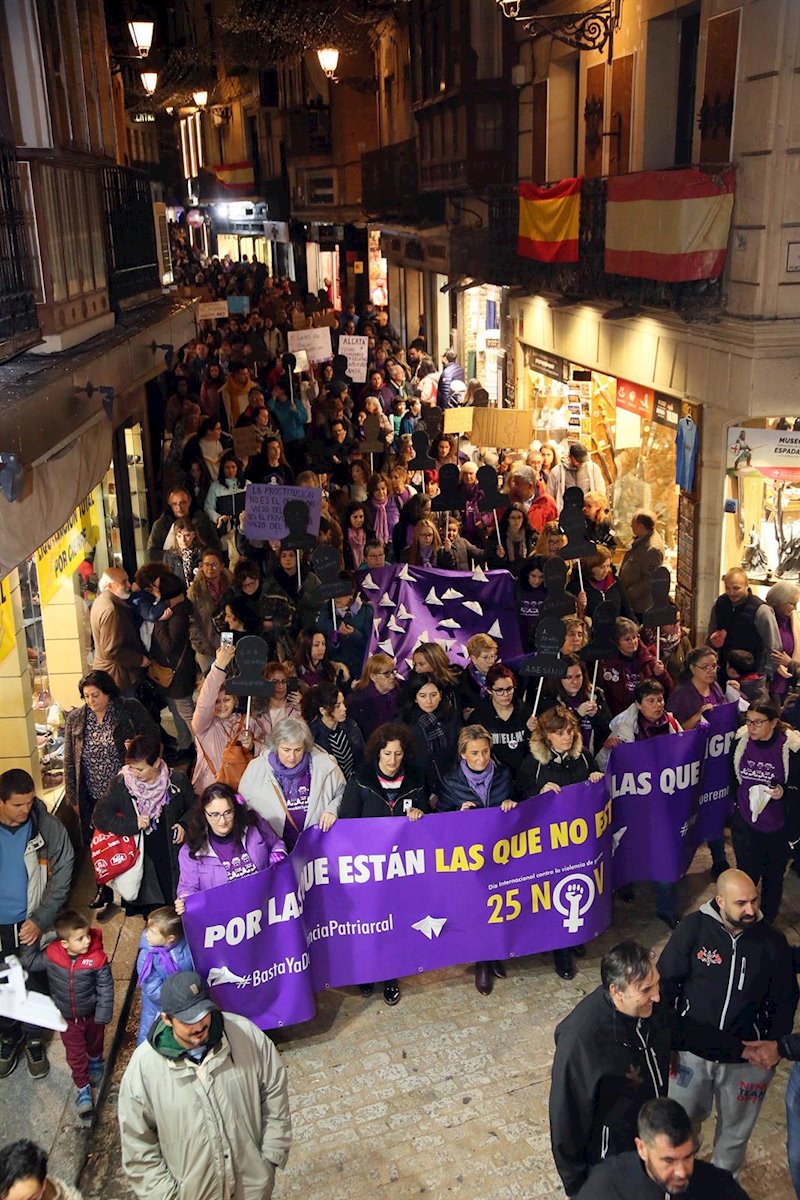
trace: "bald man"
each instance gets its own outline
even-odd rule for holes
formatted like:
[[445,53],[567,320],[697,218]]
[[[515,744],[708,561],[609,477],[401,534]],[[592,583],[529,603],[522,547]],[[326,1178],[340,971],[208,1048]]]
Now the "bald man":
[[98,596],[90,609],[90,621],[94,646],[93,669],[107,671],[123,695],[130,697],[135,695],[136,685],[141,681],[143,669],[149,662],[139,637],[138,626],[133,613],[127,602],[131,593],[130,581],[124,568],[113,567],[103,572],[98,585]]
[[791,953],[785,937],[764,920],[760,911],[757,888],[745,873],[731,868],[718,876],[716,897],[682,920],[663,950],[658,963],[662,994],[693,1032],[688,1044],[709,1046],[702,1056],[688,1051],[679,1051],[677,1070],[670,1083],[669,1095],[683,1105],[697,1129],[716,1107],[716,1127],[712,1163],[737,1175],[743,1163],[748,1141],[774,1070],[745,1060],[745,1043],[756,1039],[777,1040],[791,1033],[798,994]]
[[765,679],[772,677],[776,664],[772,657],[772,650],[783,650],[774,610],[751,592],[746,572],[740,568],[733,568],[723,578],[724,592],[712,606],[708,628],[708,642],[717,652],[719,661],[718,680],[724,691],[727,680],[725,668],[728,653],[735,648],[753,653],[756,672]]

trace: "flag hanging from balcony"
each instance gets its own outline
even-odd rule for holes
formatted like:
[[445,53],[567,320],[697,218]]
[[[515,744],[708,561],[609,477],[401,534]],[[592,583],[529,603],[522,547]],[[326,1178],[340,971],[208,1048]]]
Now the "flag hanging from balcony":
[[733,208],[734,180],[733,168],[713,175],[689,167],[686,170],[644,172],[608,178],[604,268],[608,273],[669,282],[677,282],[717,278],[723,271]]
[[252,193],[255,185],[254,166],[251,161],[244,161],[235,163],[212,165],[211,169],[219,185],[231,194],[248,195]]
[[519,183],[518,188],[519,204],[518,251],[519,256],[546,262],[577,262],[579,257],[578,244],[582,177],[560,181],[549,189],[528,183]]

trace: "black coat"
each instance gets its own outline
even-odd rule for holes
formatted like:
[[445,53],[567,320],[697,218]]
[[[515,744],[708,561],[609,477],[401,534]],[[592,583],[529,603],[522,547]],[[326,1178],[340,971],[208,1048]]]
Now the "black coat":
[[162,692],[167,698],[180,698],[191,697],[195,686],[197,671],[194,652],[189,642],[189,629],[192,612],[192,603],[185,599],[174,608],[171,618],[165,621],[155,621],[153,628],[150,656],[153,661],[163,666],[172,668],[175,672],[172,684]]
[[[169,770],[168,802],[162,811],[156,828],[143,839],[145,859],[143,880],[136,905],[167,904],[174,902],[179,875],[178,860],[179,846],[172,841],[172,826],[178,824],[186,829],[190,811],[195,802],[195,796],[188,778],[181,772]],[[93,816],[93,825],[99,830],[134,837],[138,832],[137,817],[132,798],[120,773],[113,783],[106,797],[97,804]]]
[[476,791],[472,788],[459,763],[446,777],[442,782],[438,808],[440,812],[461,810],[462,804],[469,803],[478,808],[489,808],[498,807],[506,800],[512,798],[512,780],[510,770],[496,762],[494,773],[488,795],[488,803],[485,804]]
[[516,779],[516,799],[522,801],[539,794],[547,783],[553,783],[562,788],[588,780],[589,776],[598,769],[593,757],[584,751],[577,754],[558,755],[552,752],[549,762],[543,763],[532,755],[527,757]]
[[[84,733],[88,707],[83,704],[67,712],[65,725],[64,768],[66,799],[73,808],[78,807],[85,785],[81,764],[84,741]],[[126,742],[141,734],[154,737],[158,735],[158,728],[144,707],[137,700],[118,697],[113,702],[113,738],[119,761],[124,762]]]
[[[580,1193],[580,1200],[664,1200],[665,1193],[664,1188],[649,1177],[637,1151],[631,1151],[606,1159],[592,1171],[588,1182]],[[708,1200],[711,1196],[716,1200],[749,1200],[749,1196],[729,1172],[710,1163],[696,1159],[692,1176],[686,1191],[681,1194],[688,1200]]]
[[514,774],[520,769],[528,754],[528,745],[530,738],[528,723],[533,710],[525,702],[515,698],[512,712],[508,720],[501,720],[490,697],[488,695],[485,700],[481,701],[470,719],[471,723],[483,725],[492,736],[493,756],[497,761],[505,766]]
[[404,782],[400,789],[392,793],[385,792],[378,782],[375,765],[371,763],[364,763],[346,785],[339,811],[339,818],[404,816],[412,806],[426,813],[430,811],[427,790],[421,776],[407,760],[403,762]]
[[602,985],[585,997],[555,1029],[556,1050],[552,1070],[549,1104],[551,1143],[556,1166],[568,1197],[577,1195],[585,1183],[591,1168],[607,1155],[623,1153],[633,1148],[640,1106],[649,1099],[666,1096],[669,1080],[669,1063],[674,1040],[675,1017],[667,1004],[656,1005],[650,1018],[639,1020],[621,1014]]

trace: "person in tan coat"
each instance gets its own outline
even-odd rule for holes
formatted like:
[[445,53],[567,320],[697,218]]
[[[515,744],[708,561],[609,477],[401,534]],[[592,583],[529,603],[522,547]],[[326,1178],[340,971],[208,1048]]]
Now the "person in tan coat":
[[150,664],[140,640],[135,614],[126,602],[131,594],[130,580],[124,568],[113,567],[104,572],[99,581],[97,598],[90,609],[90,621],[94,647],[94,669],[107,672],[123,696],[133,697],[137,686],[141,682],[143,670]]
[[664,562],[664,542],[656,530],[656,515],[648,510],[639,510],[633,514],[631,521],[633,536],[632,544],[625,554],[619,570],[619,579],[638,620],[653,604],[651,585],[653,571]]

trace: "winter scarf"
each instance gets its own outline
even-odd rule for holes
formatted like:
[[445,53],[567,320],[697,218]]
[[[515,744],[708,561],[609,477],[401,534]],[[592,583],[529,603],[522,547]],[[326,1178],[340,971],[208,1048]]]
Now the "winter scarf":
[[463,758],[460,763],[461,772],[473,791],[478,795],[484,807],[488,807],[490,790],[495,770],[495,763],[491,759],[486,767],[480,772],[471,771]]
[[347,537],[353,559],[354,564],[356,568],[360,566],[364,560],[364,551],[366,540],[366,530],[363,528],[357,529],[350,527],[347,531]]
[[168,799],[169,779],[169,770],[166,763],[162,758],[159,773],[154,781],[148,782],[143,781],[134,774],[130,766],[123,766],[121,774],[126,787],[133,799],[140,815],[149,817],[152,828],[158,820],[163,809],[166,805]]
[[388,544],[390,537],[388,521],[388,498],[382,501],[378,501],[373,497],[370,502],[372,508],[374,519],[374,529],[375,537],[384,544]]
[[161,975],[165,977],[178,972],[179,968],[167,946],[150,947],[146,956],[143,961],[139,976],[139,985],[143,985],[153,972],[158,961]]

